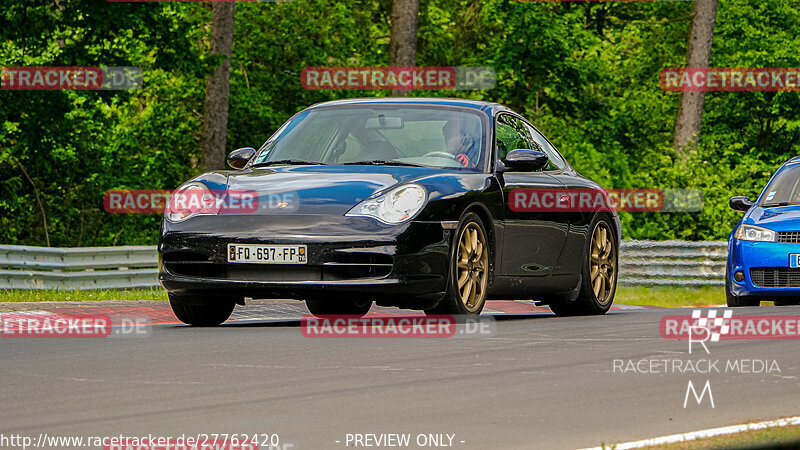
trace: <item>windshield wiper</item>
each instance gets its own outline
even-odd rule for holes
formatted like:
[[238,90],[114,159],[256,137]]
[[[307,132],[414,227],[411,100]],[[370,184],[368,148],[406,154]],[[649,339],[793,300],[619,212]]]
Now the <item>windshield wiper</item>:
[[765,203],[761,206],[766,207],[778,207],[789,206],[790,204],[791,203],[787,202],[783,201],[785,202],[771,203]]
[[283,159],[281,160],[267,161],[253,164],[251,167],[262,167],[274,165],[322,165],[325,163],[309,161],[293,159]]
[[396,161],[390,160],[370,160],[366,161],[359,161],[340,163],[346,165],[375,165],[398,166],[405,166],[424,167],[428,167],[424,165],[407,162]]

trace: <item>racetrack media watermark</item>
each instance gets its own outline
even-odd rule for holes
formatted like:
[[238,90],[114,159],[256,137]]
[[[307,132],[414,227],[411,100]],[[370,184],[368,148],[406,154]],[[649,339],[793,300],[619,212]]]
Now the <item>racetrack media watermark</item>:
[[301,332],[305,337],[314,338],[440,338],[463,337],[490,337],[496,333],[496,320],[490,316],[477,316],[429,315],[425,316],[403,315],[370,316],[346,315],[332,315],[328,316],[304,316],[301,320]]
[[515,212],[612,212],[694,212],[703,210],[703,192],[696,189],[609,189],[574,188],[554,189],[548,188],[534,189],[526,188],[524,189],[513,189],[508,196],[510,209]]
[[0,338],[92,338],[141,337],[149,335],[151,330],[151,320],[145,317],[111,316],[105,314],[83,313],[58,313],[43,311],[20,311],[0,314]]
[[143,74],[141,69],[137,67],[118,66],[82,67],[30,67],[0,67],[0,90],[131,90],[141,88],[143,83]]
[[[659,325],[661,336],[666,339],[679,339],[688,341],[688,355],[700,355],[700,358],[648,358],[636,360],[614,359],[613,364],[613,374],[639,374],[654,375],[677,374],[691,376],[704,375],[706,381],[695,384],[690,378],[683,399],[683,408],[687,408],[691,394],[699,406],[707,396],[710,407],[716,408],[711,385],[711,376],[715,374],[762,375],[781,375],[781,369],[777,360],[764,358],[718,359],[710,357],[711,353],[710,348],[727,339],[797,339],[800,334],[800,316],[733,316],[733,310],[727,309],[693,310],[691,315],[662,316]],[[698,385],[702,387],[698,394]]]
[[686,68],[664,68],[660,74],[660,87],[666,91],[800,91],[800,68],[725,68],[717,67],[707,68],[690,67]]
[[386,66],[374,67],[306,67],[301,72],[301,84],[304,89],[313,90],[490,90],[496,85],[496,73],[492,67],[474,66],[446,66],[424,67]]

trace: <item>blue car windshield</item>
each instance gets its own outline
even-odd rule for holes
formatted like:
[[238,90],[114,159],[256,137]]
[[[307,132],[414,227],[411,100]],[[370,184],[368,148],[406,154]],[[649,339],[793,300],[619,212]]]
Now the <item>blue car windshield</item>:
[[800,164],[795,164],[786,167],[777,174],[764,192],[761,204],[762,207],[769,207],[795,205],[800,204]]
[[380,164],[422,166],[459,170],[484,171],[486,163],[487,134],[485,130],[488,122],[487,116],[468,108],[381,104],[369,105],[325,107],[308,110],[295,116],[275,133],[254,158],[253,166],[285,163],[340,164]]

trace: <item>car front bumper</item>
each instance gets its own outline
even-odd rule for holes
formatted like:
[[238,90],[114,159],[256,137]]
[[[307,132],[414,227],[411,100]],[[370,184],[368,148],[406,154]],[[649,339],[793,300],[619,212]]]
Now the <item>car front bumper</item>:
[[[729,242],[729,250],[727,274],[731,293],[736,296],[746,296],[751,295],[767,297],[800,296],[800,268],[790,268],[790,255],[800,253],[800,244],[793,243],[761,242],[743,241],[731,238]],[[735,280],[734,275],[738,272],[743,272],[744,280],[740,282]]]
[[[222,295],[261,298],[324,298],[336,295],[364,295],[373,297],[376,302],[397,305],[407,302],[438,300],[446,289],[452,230],[444,229],[441,222],[412,222],[395,226],[381,224],[370,218],[309,216],[199,216],[178,224],[164,223],[159,246],[159,279],[163,287],[171,293],[211,298]],[[227,258],[227,245],[233,243],[246,244],[307,245],[308,264],[298,265],[228,263]]]

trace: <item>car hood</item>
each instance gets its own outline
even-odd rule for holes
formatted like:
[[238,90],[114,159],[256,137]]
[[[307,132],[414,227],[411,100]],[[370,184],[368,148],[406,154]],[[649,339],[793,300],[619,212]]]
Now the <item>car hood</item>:
[[800,230],[800,205],[795,205],[791,206],[766,208],[758,206],[754,207],[748,214],[743,223],[760,226],[777,231],[796,231]]
[[428,188],[430,198],[465,190],[464,183],[458,181],[465,175],[457,171],[447,171],[435,168],[396,166],[373,166],[321,165],[317,166],[279,166],[210,173],[195,179],[205,183],[212,189],[226,189],[228,193],[250,193],[257,197],[257,210],[248,213],[279,214],[284,213],[307,214],[327,214],[342,215],[364,199],[384,191],[396,185],[411,182],[418,182]]

